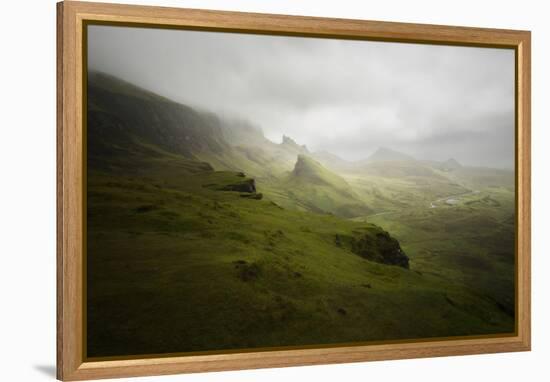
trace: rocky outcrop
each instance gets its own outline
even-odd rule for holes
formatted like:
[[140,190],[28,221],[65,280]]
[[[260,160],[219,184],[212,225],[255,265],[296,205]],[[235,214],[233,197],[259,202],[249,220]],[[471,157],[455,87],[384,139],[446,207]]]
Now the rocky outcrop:
[[293,150],[299,153],[301,153],[308,154],[309,152],[306,146],[307,145],[300,145],[296,143],[293,139],[283,134],[282,145],[292,149]]
[[220,190],[225,191],[232,191],[248,193],[256,193],[255,179],[245,179],[241,182],[224,185],[224,186],[220,188]]
[[399,266],[408,269],[409,267],[409,258],[402,250],[398,241],[383,230],[374,234],[365,234],[353,240],[351,247],[352,252],[368,260],[384,264]]

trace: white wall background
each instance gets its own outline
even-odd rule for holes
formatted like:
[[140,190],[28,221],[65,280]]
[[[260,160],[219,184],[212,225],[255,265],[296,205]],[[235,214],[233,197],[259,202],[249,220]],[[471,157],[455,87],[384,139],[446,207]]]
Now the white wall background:
[[[3,2],[0,40],[0,235],[0,360],[0,381],[51,381],[54,377],[55,351],[55,0],[29,0]],[[506,381],[547,381],[550,374],[546,368],[550,351],[550,286],[547,226],[550,213],[550,181],[548,177],[550,162],[550,120],[549,116],[550,88],[550,25],[544,1],[530,0],[463,0],[459,1],[415,0],[354,1],[288,0],[228,0],[146,1],[132,0],[136,4],[158,5],[288,14],[518,29],[527,29],[533,31],[533,151],[533,352],[414,360],[201,374],[139,379],[145,381],[182,381],[186,382],[312,380],[329,381],[343,379],[350,381],[378,380],[437,381],[491,380]]]

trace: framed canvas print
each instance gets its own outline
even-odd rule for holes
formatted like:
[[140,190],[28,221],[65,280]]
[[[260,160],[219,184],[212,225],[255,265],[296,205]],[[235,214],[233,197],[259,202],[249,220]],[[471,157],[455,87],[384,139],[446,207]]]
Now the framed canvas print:
[[518,31],[74,2],[61,2],[58,6],[58,379],[69,380],[513,351],[530,350],[530,32]]

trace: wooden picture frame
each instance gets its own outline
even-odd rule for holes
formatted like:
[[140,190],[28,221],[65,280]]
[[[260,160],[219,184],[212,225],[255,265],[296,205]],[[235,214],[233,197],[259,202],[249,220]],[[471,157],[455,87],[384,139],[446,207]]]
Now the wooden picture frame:
[[[530,305],[530,231],[530,100],[531,52],[530,31],[506,30],[306,17],[215,11],[65,1],[57,4],[57,264],[57,377],[61,380],[76,380],[274,367],[473,354],[521,351],[529,351],[531,346]],[[84,27],[90,21],[170,28],[342,38],[353,39],[489,47],[507,47],[515,50],[516,64],[516,317],[516,334],[508,336],[462,338],[455,339],[381,343],[369,345],[263,351],[229,352],[224,354],[192,355],[97,361],[89,361],[84,356],[84,327],[83,318],[85,291],[83,253],[85,246],[85,158],[83,128],[85,113],[83,68],[85,36]]]

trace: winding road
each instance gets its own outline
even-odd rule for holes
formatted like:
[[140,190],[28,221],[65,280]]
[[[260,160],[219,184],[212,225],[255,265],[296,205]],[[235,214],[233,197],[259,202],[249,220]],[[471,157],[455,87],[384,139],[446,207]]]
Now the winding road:
[[[451,195],[446,196],[429,202],[429,208],[438,208],[438,203],[445,202],[447,205],[452,206],[458,203],[459,199],[465,196],[470,195],[477,194],[481,191],[477,190],[473,190],[464,193]],[[363,218],[364,219],[370,218],[378,216],[394,214],[401,212],[403,210],[398,210],[394,211],[385,211],[370,215]]]

